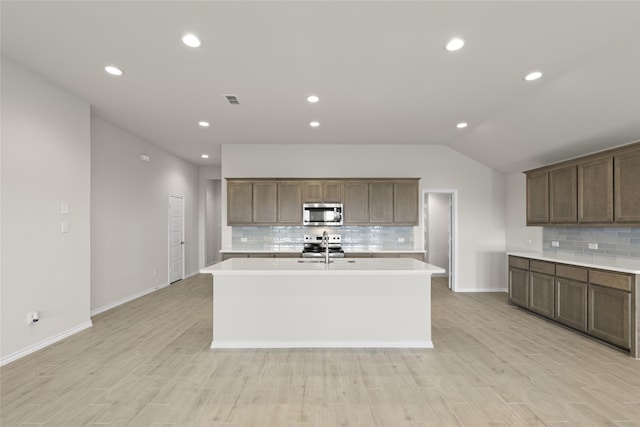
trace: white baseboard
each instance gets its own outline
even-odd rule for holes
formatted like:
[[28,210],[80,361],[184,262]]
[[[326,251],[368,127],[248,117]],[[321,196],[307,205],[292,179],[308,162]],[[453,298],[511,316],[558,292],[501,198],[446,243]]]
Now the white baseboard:
[[366,341],[362,342],[327,342],[323,341],[317,342],[301,342],[297,341],[289,342],[285,341],[281,342],[265,341],[226,341],[214,340],[211,344],[211,349],[270,349],[303,348],[433,348],[433,341],[416,341],[398,342],[394,341],[388,342],[370,342]]
[[90,314],[92,317],[99,314],[121,305],[134,300],[148,294],[165,287],[169,286],[169,283],[165,282],[148,289],[141,291],[129,296],[121,299],[114,302],[92,310]]
[[455,292],[463,293],[465,292],[469,293],[486,292],[506,292],[509,290],[506,288],[471,288],[467,289],[456,289]]
[[0,366],[2,366],[39,350],[55,343],[88,328],[92,327],[92,322],[90,320],[75,327],[42,341],[32,345],[24,349],[9,355],[0,359]]

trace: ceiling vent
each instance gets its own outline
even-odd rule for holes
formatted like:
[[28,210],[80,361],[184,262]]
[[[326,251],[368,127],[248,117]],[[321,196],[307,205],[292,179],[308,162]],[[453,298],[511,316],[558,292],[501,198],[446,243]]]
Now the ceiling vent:
[[239,105],[239,102],[236,95],[224,95],[228,102],[233,105]]

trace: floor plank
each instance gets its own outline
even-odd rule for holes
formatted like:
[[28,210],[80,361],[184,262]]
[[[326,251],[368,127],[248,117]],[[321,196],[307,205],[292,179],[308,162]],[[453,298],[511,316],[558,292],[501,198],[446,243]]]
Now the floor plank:
[[0,368],[0,425],[87,426],[259,426],[290,427],[347,426],[368,427],[407,426],[554,426],[585,425],[640,426],[640,361],[631,359],[627,354],[509,305],[505,293],[456,294],[448,290],[444,279],[434,278],[432,296],[434,349],[319,349],[211,350],[212,298],[211,276],[197,275],[92,318],[94,327]]

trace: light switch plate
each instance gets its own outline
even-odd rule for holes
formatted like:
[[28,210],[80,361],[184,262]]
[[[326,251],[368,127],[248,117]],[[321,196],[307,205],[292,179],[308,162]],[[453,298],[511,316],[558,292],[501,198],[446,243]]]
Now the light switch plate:
[[69,222],[67,221],[62,221],[61,226],[61,232],[64,233],[68,233],[69,231]]
[[559,247],[560,245],[559,246],[559,241],[552,241],[551,244],[552,247]]
[[588,243],[588,249],[595,250],[599,249],[598,248],[598,243]]
[[65,215],[69,214],[69,203],[67,202],[62,202],[61,205],[61,214]]

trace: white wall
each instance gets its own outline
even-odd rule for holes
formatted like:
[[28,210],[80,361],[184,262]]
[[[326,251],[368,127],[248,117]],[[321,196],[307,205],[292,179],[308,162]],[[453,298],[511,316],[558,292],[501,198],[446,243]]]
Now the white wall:
[[[90,108],[88,103],[3,57],[1,66],[2,82],[1,158],[2,212],[0,311],[1,329],[0,364],[7,363],[91,325],[90,312],[90,135],[89,121]],[[40,322],[27,326],[27,313],[35,310],[40,312]],[[69,214],[61,215],[61,202],[68,202]],[[69,232],[62,234],[61,221],[69,221]]]
[[[91,208],[92,212],[91,229],[92,254],[91,259],[91,311],[96,313],[120,304],[168,284],[168,197],[170,193],[185,196],[185,277],[198,272],[199,244],[198,223],[199,213],[198,172],[197,166],[178,158],[110,123],[92,115],[91,119],[92,179]],[[150,156],[150,162],[142,162],[139,156],[143,153]]]
[[[393,145],[305,145],[249,144],[247,145],[222,145],[222,178],[257,177],[414,177],[421,178],[421,188],[438,189],[436,188],[458,189],[458,291],[472,291],[506,289],[505,273],[505,179],[503,175],[445,146]],[[231,227],[222,226],[222,246],[228,248],[231,244]],[[222,223],[226,225],[226,182],[222,184],[223,207],[222,212]]]

